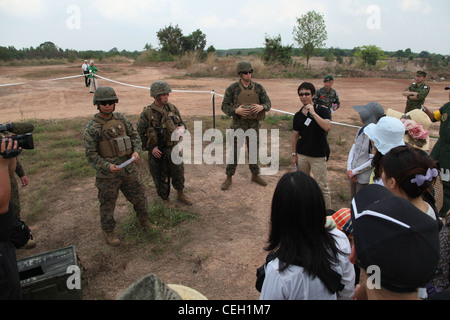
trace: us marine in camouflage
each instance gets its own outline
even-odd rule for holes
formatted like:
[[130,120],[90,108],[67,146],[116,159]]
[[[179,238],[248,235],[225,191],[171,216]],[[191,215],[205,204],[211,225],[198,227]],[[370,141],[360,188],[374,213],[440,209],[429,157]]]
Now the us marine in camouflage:
[[[250,129],[255,129],[258,138],[257,149],[259,151],[259,135],[260,121],[264,120],[266,114],[271,108],[271,102],[263,86],[256,82],[252,81],[253,68],[250,62],[246,61],[240,61],[237,66],[237,74],[240,78],[238,81],[230,85],[226,90],[222,105],[222,111],[227,115],[233,117],[231,128],[235,130],[241,129],[245,132]],[[232,177],[235,173],[238,162],[238,152],[237,139],[233,141],[234,147],[234,162],[227,165],[226,172],[227,178],[220,188],[225,191],[229,189],[232,183]],[[250,163],[249,167],[252,174],[252,181],[263,186],[267,186],[266,181],[261,178],[259,165]],[[247,147],[249,150],[249,140],[246,136]]]
[[186,127],[176,106],[169,102],[169,95],[172,91],[170,85],[164,81],[156,81],[151,85],[150,92],[150,96],[155,99],[152,104],[144,108],[137,123],[137,130],[143,142],[143,149],[148,151],[149,154],[148,159],[150,172],[154,181],[157,192],[166,207],[174,207],[169,198],[170,192],[170,179],[172,179],[172,184],[177,193],[177,200],[187,205],[192,205],[192,201],[184,194],[185,183],[184,170],[184,164],[174,164],[171,157],[172,150],[177,145],[178,141],[172,141],[172,136],[174,132],[181,137]]
[[[139,223],[144,229],[153,229],[153,225],[148,219],[148,209],[146,196],[144,188],[140,181],[135,165],[140,159],[142,148],[141,141],[131,122],[127,120],[123,114],[114,112],[119,100],[113,88],[109,87],[99,87],[94,95],[93,101],[99,111],[88,124],[84,133],[84,143],[87,160],[96,170],[96,186],[98,190],[98,197],[100,204],[100,215],[101,227],[105,234],[107,243],[112,246],[120,246],[120,241],[114,230],[116,225],[114,214],[115,206],[120,190],[133,205],[137,215]],[[132,158],[134,156],[134,161],[124,168],[116,167]]]
[[339,96],[335,89],[331,88],[334,83],[334,79],[332,75],[329,75],[324,78],[324,87],[320,88],[316,93],[313,100],[314,103],[323,106],[327,107],[331,112],[333,112],[340,108],[340,101]]
[[416,75],[416,82],[407,88],[402,94],[407,97],[407,103],[405,111],[405,114],[415,109],[421,109],[425,102],[425,100],[428,95],[430,91],[430,88],[425,82],[427,74],[423,71],[418,71]]

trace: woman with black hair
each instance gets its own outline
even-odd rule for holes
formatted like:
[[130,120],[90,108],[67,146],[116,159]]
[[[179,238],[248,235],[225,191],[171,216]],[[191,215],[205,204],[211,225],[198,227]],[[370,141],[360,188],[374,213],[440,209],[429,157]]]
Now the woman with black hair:
[[265,277],[260,295],[260,300],[320,300],[349,299],[353,296],[355,275],[353,266],[349,260],[351,249],[348,239],[343,233],[335,228],[331,229],[325,227],[327,214],[324,199],[321,191],[315,180],[303,172],[286,173],[278,183],[273,196],[271,214],[271,229],[267,249],[275,258],[265,266]]
[[381,159],[381,176],[384,186],[390,190],[394,195],[402,197],[408,200],[419,209],[434,219],[439,221],[438,216],[437,209],[433,208],[434,205],[424,201],[423,197],[432,187],[434,182],[439,174],[436,161],[425,152],[419,149],[408,146],[400,146],[391,150]]

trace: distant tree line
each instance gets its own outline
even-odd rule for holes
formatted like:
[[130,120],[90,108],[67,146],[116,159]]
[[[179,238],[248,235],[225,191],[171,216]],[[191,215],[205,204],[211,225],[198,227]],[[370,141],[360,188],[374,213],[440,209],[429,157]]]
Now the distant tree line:
[[22,60],[29,59],[66,59],[70,62],[82,59],[99,59],[120,56],[130,58],[143,63],[151,62],[172,61],[188,52],[194,52],[199,60],[205,59],[208,54],[214,52],[218,56],[237,56],[256,55],[261,57],[266,64],[272,64],[279,63],[286,66],[292,63],[292,56],[305,56],[308,64],[311,57],[324,57],[326,61],[336,61],[342,64],[344,57],[352,57],[361,59],[367,66],[375,66],[379,60],[384,60],[390,58],[396,58],[400,60],[411,60],[420,58],[432,68],[449,65],[450,57],[439,54],[433,54],[426,51],[415,53],[410,49],[387,52],[373,45],[367,45],[350,49],[332,48],[324,48],[327,37],[327,32],[323,16],[315,11],[311,11],[297,19],[297,24],[293,30],[293,37],[299,47],[295,48],[291,45],[283,46],[281,36],[271,37],[266,34],[264,41],[265,46],[260,48],[244,49],[217,50],[211,45],[205,50],[207,42],[206,35],[199,29],[186,36],[178,25],[170,25],[160,29],[157,33],[160,48],[155,48],[149,43],[145,44],[143,51],[135,51],[131,52],[124,50],[120,51],[115,47],[108,51],[79,51],[59,48],[53,42],[47,41],[34,48],[33,47],[18,49],[12,46],[6,47],[0,46],[0,61]]
[[34,48],[32,47],[20,49],[17,49],[13,46],[6,47],[0,46],[0,60],[3,61],[22,60],[29,59],[67,59],[72,62],[78,59],[96,59],[98,60],[106,57],[121,56],[132,58],[137,58],[141,53],[137,51],[131,52],[125,50],[119,51],[116,47],[107,52],[98,50],[79,51],[67,49],[64,50],[58,47],[53,42],[47,41]]

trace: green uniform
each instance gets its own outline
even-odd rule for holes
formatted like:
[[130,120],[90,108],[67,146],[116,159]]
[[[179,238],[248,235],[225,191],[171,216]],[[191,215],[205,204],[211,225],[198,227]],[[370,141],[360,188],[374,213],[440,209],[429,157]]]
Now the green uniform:
[[94,66],[89,65],[91,66],[88,67],[89,73],[89,79],[91,79],[95,78],[95,75],[98,70],[99,69]]
[[407,105],[405,110],[405,114],[415,109],[420,109],[424,104],[425,100],[428,95],[430,91],[430,87],[424,82],[420,85],[414,83],[409,87],[405,91],[418,92],[418,97],[417,95],[418,100],[414,100],[409,97],[407,99]]
[[340,106],[340,102],[338,93],[332,87],[328,92],[325,87],[322,88],[318,90],[317,89],[314,99],[313,98],[314,103],[322,106],[326,106],[327,108],[331,110],[335,110],[339,108]]
[[[263,106],[265,112],[270,111],[271,107],[271,102],[263,86],[256,82],[251,81],[250,85],[247,88],[243,86],[241,81],[238,81],[229,86],[226,90],[222,105],[222,111],[227,115],[233,117],[231,128],[235,130],[240,129],[244,130],[244,132],[250,129],[256,130],[258,141],[257,146],[259,150],[259,137],[260,120],[256,119],[244,119],[235,113],[236,109],[241,105],[259,104]],[[237,138],[234,141],[234,159],[233,163],[227,165],[226,172],[227,176],[233,176],[236,170],[238,161],[238,153]],[[249,164],[250,171],[254,174],[260,174],[260,169],[257,164]],[[249,140],[247,137],[247,148],[249,148]]]
[[[113,216],[116,202],[118,197],[119,189],[123,193],[127,200],[132,203],[137,214],[138,220],[144,220],[148,218],[148,212],[147,201],[144,188],[140,181],[137,170],[134,164],[130,164],[117,173],[112,173],[109,167],[113,164],[117,165],[121,164],[129,159],[131,154],[135,152],[142,153],[142,148],[141,141],[131,122],[129,122],[123,114],[117,113],[113,113],[113,117],[109,120],[103,120],[98,114],[87,124],[84,134],[84,141],[86,156],[88,161],[96,171],[96,186],[98,189],[98,197],[100,204],[100,216],[102,230],[106,232],[113,232],[116,223]],[[126,155],[117,155],[111,154],[105,155],[101,148],[102,143],[114,141],[114,133],[118,133],[117,127],[109,129],[106,133],[104,129],[111,121],[115,121],[123,132],[125,137],[129,137],[132,150],[129,150]]]
[[[154,103],[152,105],[146,106],[141,114],[137,124],[137,130],[143,143],[143,149],[149,152],[148,161],[149,169],[155,184],[158,195],[165,201],[168,197],[170,188],[169,181],[171,178],[173,187],[178,191],[182,191],[185,187],[184,168],[184,163],[178,165],[173,163],[171,157],[172,149],[177,143],[171,140],[172,132],[178,127],[182,126],[186,127],[176,106],[169,103],[160,108]],[[166,143],[167,147],[165,154],[166,158],[162,159],[157,159],[153,156],[152,152],[154,148]],[[162,128],[165,141],[159,141],[157,134],[156,128]]]
[[443,184],[444,190],[444,202],[443,207],[441,210],[441,214],[444,215],[450,210],[450,147],[450,121],[449,117],[450,113],[450,101],[440,109],[441,117],[440,136],[432,152],[431,151],[431,156],[438,162],[441,169],[441,176]]

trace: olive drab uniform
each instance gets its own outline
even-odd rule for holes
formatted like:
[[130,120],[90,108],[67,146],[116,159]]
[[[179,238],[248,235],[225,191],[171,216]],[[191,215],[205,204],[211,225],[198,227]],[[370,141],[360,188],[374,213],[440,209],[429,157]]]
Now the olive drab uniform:
[[[250,129],[255,129],[258,138],[257,147],[259,151],[259,135],[260,121],[264,120],[266,112],[271,110],[271,102],[263,86],[253,81],[250,84],[247,88],[243,86],[242,81],[237,82],[232,84],[226,91],[222,106],[222,111],[227,115],[233,117],[231,128],[235,130],[240,129],[244,130],[244,132]],[[235,111],[239,106],[250,107],[254,104],[263,105],[264,109],[263,111],[256,115],[246,117],[242,117],[236,114]],[[234,147],[234,159],[233,163],[227,164],[226,171],[227,176],[234,176],[238,162],[238,154],[239,148],[237,144],[237,139],[233,141]],[[260,171],[258,164],[249,164],[250,171],[255,175],[259,175]],[[247,144],[247,148],[249,148],[249,140],[246,136]]]
[[340,106],[340,101],[339,96],[335,89],[331,88],[330,87],[330,91],[327,91],[325,87],[318,89],[313,99],[314,103],[322,106],[326,106],[329,109],[333,111],[337,110]]
[[84,139],[87,160],[96,170],[96,186],[98,189],[98,197],[100,204],[100,217],[102,230],[108,233],[113,232],[116,224],[113,216],[118,195],[120,190],[124,195],[133,205],[139,221],[145,221],[148,217],[148,212],[147,201],[144,188],[139,179],[137,170],[134,164],[130,164],[117,173],[111,173],[110,168],[111,164],[119,165],[130,159],[131,154],[135,152],[140,153],[142,150],[141,142],[137,133],[130,122],[126,118],[122,113],[113,113],[111,120],[105,120],[97,114],[88,124],[85,130]]
[[437,161],[438,161],[441,172],[441,176],[444,192],[444,203],[440,213],[441,217],[445,217],[447,213],[450,209],[450,117],[449,119],[450,111],[450,102],[448,102],[439,110],[440,122],[441,120],[439,138],[436,144],[431,153],[431,157]]
[[426,97],[427,97],[430,91],[430,87],[424,82],[422,84],[418,85],[417,83],[413,83],[413,84],[405,90],[413,92],[418,92],[418,97],[417,95],[418,100],[414,100],[409,97],[407,99],[407,105],[405,110],[405,114],[408,113],[413,110],[418,109],[419,109],[424,105]]
[[[178,127],[182,126],[186,127],[176,106],[170,103],[165,104],[162,108],[153,103],[150,105],[145,107],[138,120],[137,129],[143,143],[143,149],[149,151],[148,161],[149,169],[153,179],[158,194],[163,200],[167,200],[170,192],[170,179],[172,179],[172,184],[176,191],[181,191],[185,188],[184,167],[184,163],[177,165],[172,162],[171,154],[174,146],[175,147],[179,141],[172,141],[172,134]],[[152,151],[155,147],[159,147],[160,151],[164,154],[162,159],[157,159],[153,156]],[[159,137],[158,130],[161,130]],[[164,146],[167,150],[162,150]]]

